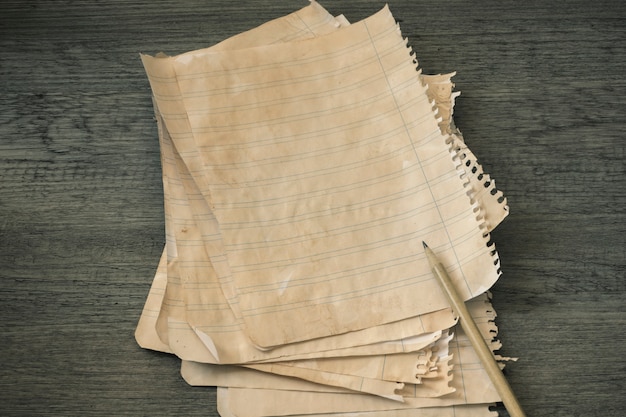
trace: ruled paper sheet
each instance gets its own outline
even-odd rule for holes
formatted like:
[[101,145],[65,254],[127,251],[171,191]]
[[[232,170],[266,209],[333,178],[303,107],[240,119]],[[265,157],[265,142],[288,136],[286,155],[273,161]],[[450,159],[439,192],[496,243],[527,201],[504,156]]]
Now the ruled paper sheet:
[[[247,333],[257,346],[269,347],[357,330],[403,319],[447,307],[421,253],[419,241],[431,241],[467,299],[484,291],[498,278],[497,261],[487,244],[450,155],[448,139],[441,134],[436,118],[403,39],[387,7],[368,19],[324,36],[299,42],[300,49],[272,45],[225,52],[206,51],[175,58],[174,69],[193,135],[182,140],[187,146],[191,139],[199,152],[202,165],[193,175],[203,179],[200,190],[209,203],[218,222],[234,291]],[[178,148],[178,138],[171,136]]]
[[[500,399],[463,331],[457,325],[455,337],[449,342],[452,370],[452,379],[450,383],[455,392],[438,397],[419,396],[419,385],[408,385],[400,392],[405,399],[402,403],[371,395],[340,392],[308,392],[266,389],[228,388],[227,404],[219,405],[240,417],[252,417],[334,413],[367,413],[376,411],[392,413],[398,410],[412,410],[417,416],[424,408],[435,407],[444,415],[448,408],[464,405],[494,403]],[[493,321],[495,314],[487,295],[484,294],[468,303],[468,309],[477,323],[485,340],[490,343],[492,350],[498,348],[499,344],[491,340],[498,333]]]
[[[318,413],[296,414],[290,416],[293,417],[395,417],[498,417],[498,411],[490,411],[490,407],[495,404],[469,404],[465,405],[458,405],[446,407],[438,407],[407,409],[398,410],[366,411],[355,413],[350,412],[346,413],[339,412],[335,413]],[[230,388],[218,387],[217,391],[218,411],[222,417],[236,417],[230,407]],[[249,415],[245,417],[253,417]]]
[[[377,357],[365,356],[359,358],[365,361],[369,361],[363,368],[356,371],[352,370],[351,374],[355,376],[365,376],[375,379],[412,384],[419,384],[420,396],[432,396],[443,395],[442,389],[448,390],[447,381],[437,394],[430,392],[424,395],[423,391],[429,387],[440,372],[448,372],[449,368],[440,364],[438,359],[448,357],[448,346],[451,336],[447,334],[444,338],[414,354],[404,355],[386,355],[381,366]],[[187,383],[196,386],[214,386],[256,388],[270,388],[288,390],[305,390],[320,391],[319,384],[315,384],[310,381],[306,384],[304,379],[298,376],[295,381],[291,378],[284,378],[278,373],[267,372],[267,370],[259,371],[258,365],[262,364],[237,366],[227,365],[218,365],[188,361],[183,361],[181,368],[181,374]],[[342,386],[336,384],[332,386],[324,384],[322,391],[335,392]],[[344,369],[335,368],[324,366],[332,373],[345,372]],[[286,362],[275,362],[270,365],[283,364]]]
[[[194,271],[193,265],[184,271],[186,285],[182,285],[178,277],[180,269],[186,265],[177,259],[179,251],[199,251],[197,246],[185,244],[176,249],[176,234],[184,240],[193,230],[194,225],[193,212],[197,213],[197,224],[204,228],[204,236],[217,236],[211,223],[210,213],[193,182],[189,182],[189,174],[177,150],[172,146],[168,126],[174,127],[177,137],[185,136],[186,129],[184,120],[166,113],[164,122],[156,102],[155,109],[159,123],[162,146],[164,170],[167,188],[166,203],[168,240],[169,246],[178,250],[170,252],[170,269],[173,274],[171,287],[181,288],[181,293],[171,300],[164,300],[169,310],[187,307],[187,313],[177,310],[175,319],[169,319],[169,336],[162,328],[163,340],[171,340],[177,355],[191,360],[204,358],[211,363],[220,362],[235,363],[278,358],[296,359],[319,355],[326,356],[351,354],[345,347],[369,343],[369,354],[377,353],[381,354],[415,350],[423,346],[415,343],[414,333],[432,331],[451,326],[454,322],[451,312],[447,310],[410,319],[402,323],[396,323],[322,341],[314,341],[309,345],[275,351],[272,355],[261,355],[234,330],[238,324],[227,309],[214,306],[225,307],[223,296],[213,282],[212,265],[205,260],[197,263],[201,270]],[[154,58],[143,56],[155,96],[175,97],[177,90],[166,62],[168,58]],[[314,4],[296,13],[298,21],[306,20],[306,27],[328,30],[328,16],[319,5]],[[207,335],[215,358],[207,360],[207,353],[198,342],[198,333]],[[185,153],[185,162],[193,167],[193,147]],[[388,341],[403,337],[397,342],[376,346],[371,343],[380,340]],[[206,239],[205,246],[208,252],[215,252],[219,250],[211,247],[213,239]],[[165,108],[175,107],[171,100],[165,100]],[[172,197],[168,191],[177,187],[176,197]],[[185,324],[179,317],[186,317],[191,326]],[[271,30],[271,22],[261,28]],[[204,309],[195,308],[203,303],[207,303]],[[267,39],[269,36],[259,36],[254,39]],[[288,27],[296,27],[292,22]],[[174,213],[175,219],[168,213]],[[259,33],[258,28],[252,32]],[[174,219],[179,225],[173,224]]]
[[[348,24],[343,16],[334,20],[323,8],[313,1],[312,4],[296,12],[229,39],[211,48],[212,50],[217,49],[239,48],[244,45],[277,42],[282,42],[298,37],[317,36],[337,29]],[[451,97],[450,76],[422,76],[422,80],[427,80],[429,97],[437,101],[440,116],[443,121],[439,126],[449,126],[452,112],[449,102],[453,104],[453,97]],[[166,105],[177,106],[176,102],[171,100],[177,93],[177,85],[171,81],[175,79],[173,73],[167,71],[168,67],[160,66],[154,66],[150,68],[147,66],[148,72],[157,73],[156,77],[150,79],[156,94],[165,94],[170,100],[165,101]],[[195,301],[200,299],[212,305],[216,305],[216,298],[208,291],[202,289],[203,285],[214,285],[206,282],[197,284],[195,289],[183,288],[185,297],[189,297],[191,291],[192,305],[201,305]],[[205,311],[199,310],[196,315],[202,317],[198,329],[202,329],[213,336],[215,332],[215,326],[209,326],[225,322],[217,320],[214,314],[209,314]],[[175,320],[170,320],[175,329],[177,339],[183,336],[193,339],[196,335],[192,329],[181,321]],[[184,118],[169,117],[167,125],[175,128],[179,137],[187,137],[189,127],[185,127]],[[186,192],[190,193],[190,197],[196,204],[204,202],[197,190],[191,193],[188,186]],[[450,317],[449,311],[446,315],[441,315],[440,329],[451,326],[450,319],[443,319],[444,316]],[[171,267],[176,273],[172,276],[173,285],[178,285],[177,272],[180,266],[175,261]],[[417,326],[418,320],[412,319],[416,323],[407,322],[404,327],[413,329],[424,328],[424,326]],[[205,206],[195,210],[199,213],[210,213],[210,209]],[[240,357],[230,358],[234,362],[250,360]],[[424,317],[425,321],[437,322],[436,316],[429,318]],[[187,163],[189,163],[191,153],[188,148],[186,156]],[[166,301],[170,306],[170,311],[177,302]],[[224,321],[233,327],[233,322],[230,318]],[[299,358],[306,357],[306,355],[294,356],[292,351],[291,358]],[[207,275],[208,268],[204,268],[202,275]],[[446,116],[444,108],[447,104],[449,110]],[[483,198],[488,199],[493,194],[485,194]],[[478,205],[482,204],[482,199],[478,199]],[[168,237],[168,241],[172,243],[173,238]],[[401,335],[405,336],[409,333],[404,331]],[[154,291],[162,291],[157,286]],[[397,333],[386,331],[388,335]],[[234,346],[231,342],[224,346]],[[195,316],[193,312],[187,318]],[[444,94],[440,93],[443,85]],[[195,166],[192,159],[190,166]],[[218,304],[223,302],[223,298],[218,301]],[[435,90],[438,94],[430,94]],[[151,58],[144,57],[144,61]],[[168,245],[175,247],[175,243]],[[195,324],[192,318],[190,323]],[[218,350],[221,345],[218,341]],[[198,176],[193,179],[198,181]],[[177,155],[175,149],[173,155]],[[181,313],[177,312],[179,318]],[[282,355],[287,355],[284,351]]]
[[437,355],[430,349],[410,353],[359,357],[319,359],[301,361],[279,362],[268,364],[257,364],[245,365],[246,367],[266,372],[352,390],[356,392],[367,393],[398,401],[403,401],[403,391],[415,396],[419,390],[419,397],[437,397],[455,392],[453,388],[449,385],[452,377],[449,361],[451,357],[447,355],[450,338],[446,337],[435,343],[432,348],[438,350]]
[[[183,361],[180,373],[188,384],[196,386],[213,386],[321,392],[355,392],[368,393],[396,400],[402,401],[401,393],[402,385],[396,382],[404,379],[413,397],[438,397],[451,393],[455,390],[449,385],[452,377],[451,371],[450,358],[447,354],[450,337],[448,336],[435,346],[442,350],[437,353],[441,358],[432,359],[432,350],[426,348],[418,358],[413,355],[390,355],[382,359],[382,367],[377,357],[362,358],[371,361],[358,371],[353,370],[346,374],[345,369],[327,367],[328,370],[319,372],[317,376],[312,373],[293,374],[287,369],[271,370],[267,368],[260,372],[263,368],[258,365],[232,366]],[[290,368],[281,362],[276,362],[270,366]],[[392,375],[399,375],[398,379],[393,379]],[[414,378],[416,373],[420,375],[419,379]]]

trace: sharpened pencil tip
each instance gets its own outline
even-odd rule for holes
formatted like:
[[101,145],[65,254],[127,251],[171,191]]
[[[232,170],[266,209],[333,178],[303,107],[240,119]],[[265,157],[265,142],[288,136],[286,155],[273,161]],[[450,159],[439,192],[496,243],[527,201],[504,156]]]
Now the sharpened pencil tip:
[[422,240],[423,246],[424,248],[428,248],[428,245],[423,241]]

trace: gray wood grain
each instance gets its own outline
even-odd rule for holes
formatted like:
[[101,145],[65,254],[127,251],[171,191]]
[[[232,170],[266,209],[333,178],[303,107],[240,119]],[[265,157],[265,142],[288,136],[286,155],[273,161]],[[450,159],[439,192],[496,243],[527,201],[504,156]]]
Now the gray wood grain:
[[[179,53],[203,47],[301,7],[307,2],[237,1],[3,1],[0,7],[0,326],[0,416],[216,415],[214,389],[188,387],[180,377],[177,358],[139,349],[132,335],[164,243],[159,153],[149,87],[137,53]],[[521,359],[507,367],[507,376],[529,416],[621,416],[626,408],[625,392],[625,191],[624,182],[626,83],[623,72],[626,61],[626,3],[619,1],[533,1],[427,2],[391,1],[390,6],[426,72],[459,71],[455,81],[462,93],[454,116],[469,145],[509,199],[511,214],[493,234],[502,261],[503,275],[493,289],[504,353]],[[382,1],[322,1],[327,9],[356,21],[381,8]]]

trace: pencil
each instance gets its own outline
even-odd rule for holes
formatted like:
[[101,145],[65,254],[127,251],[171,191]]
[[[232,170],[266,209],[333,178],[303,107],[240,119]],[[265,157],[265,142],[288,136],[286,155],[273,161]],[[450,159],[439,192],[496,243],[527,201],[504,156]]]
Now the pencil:
[[458,294],[455,287],[445,269],[434,253],[425,242],[423,242],[424,250],[432,271],[448,298],[453,309],[459,317],[460,324],[470,341],[490,379],[497,391],[508,412],[511,417],[526,417],[508,382],[504,376],[496,360],[472,318],[463,300]]

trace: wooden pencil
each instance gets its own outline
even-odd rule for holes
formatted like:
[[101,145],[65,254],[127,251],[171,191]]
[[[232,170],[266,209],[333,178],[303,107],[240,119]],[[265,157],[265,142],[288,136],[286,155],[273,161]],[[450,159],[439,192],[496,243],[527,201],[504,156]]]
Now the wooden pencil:
[[443,266],[434,253],[425,242],[423,242],[424,250],[433,273],[437,279],[450,302],[452,308],[459,317],[460,324],[467,336],[481,361],[483,366],[490,378],[511,417],[526,417],[508,382],[504,376],[491,350],[488,346],[468,310],[463,299],[459,296],[453,283]]

